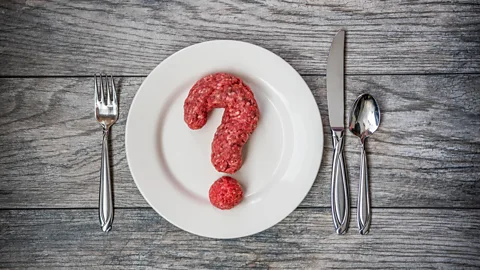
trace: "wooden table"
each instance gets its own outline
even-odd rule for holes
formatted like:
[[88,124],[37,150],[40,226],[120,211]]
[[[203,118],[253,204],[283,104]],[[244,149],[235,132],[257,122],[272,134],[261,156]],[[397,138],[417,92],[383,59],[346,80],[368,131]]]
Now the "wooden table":
[[[15,268],[187,268],[191,269],[252,267],[257,268],[424,268],[479,268],[480,264],[480,7],[477,1],[383,1],[375,0],[343,1],[233,1],[229,0],[143,1],[27,1],[0,1],[0,267]],[[325,133],[325,149],[321,168],[315,183],[305,200],[290,216],[272,228],[253,236],[232,240],[217,240],[202,238],[180,230],[163,219],[149,207],[135,186],[127,165],[124,146],[124,132],[128,109],[139,86],[151,69],[172,53],[189,45],[213,39],[235,39],[263,46],[285,59],[302,75],[314,94],[322,115]],[[339,28],[347,30],[346,61],[346,110],[350,110],[354,97],[366,91],[376,96],[382,110],[382,124],[368,145],[373,212],[371,234],[363,237],[356,232],[354,213],[350,232],[343,236],[334,235],[330,212],[330,171],[332,151],[328,125],[325,80],[326,61],[331,40]],[[97,217],[101,131],[93,116],[93,75],[96,71],[116,75],[121,98],[120,119],[113,129],[112,144],[115,214],[113,231],[107,234],[101,232]],[[352,200],[357,198],[359,146],[356,138],[348,133],[346,147]]]

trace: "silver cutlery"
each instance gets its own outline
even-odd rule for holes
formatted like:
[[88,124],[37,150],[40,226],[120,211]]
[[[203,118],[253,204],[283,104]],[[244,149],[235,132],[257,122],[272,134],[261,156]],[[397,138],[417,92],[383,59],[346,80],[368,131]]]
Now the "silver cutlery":
[[118,120],[118,108],[117,95],[113,77],[105,75],[94,75],[95,89],[95,116],[97,120],[103,128],[103,137],[101,163],[99,201],[99,217],[101,226],[103,231],[106,232],[110,231],[112,227],[113,217],[113,210],[112,189],[109,164],[109,154],[108,139],[111,126]]
[[349,128],[352,133],[360,138],[362,145],[360,167],[360,178],[357,205],[357,224],[359,229],[359,233],[363,235],[368,234],[371,221],[370,197],[368,185],[368,177],[367,162],[365,150],[365,143],[367,138],[377,130],[380,122],[380,110],[377,102],[370,94],[363,94],[356,99],[351,112]]
[[343,141],[345,128],[344,117],[344,55],[345,31],[339,31],[333,39],[327,64],[326,80],[327,84],[327,94],[329,118],[332,135],[333,147],[334,152],[333,156],[331,194],[331,200],[332,216],[336,234],[345,234],[348,228],[349,218],[349,207],[348,183],[345,163],[343,151],[344,142]]

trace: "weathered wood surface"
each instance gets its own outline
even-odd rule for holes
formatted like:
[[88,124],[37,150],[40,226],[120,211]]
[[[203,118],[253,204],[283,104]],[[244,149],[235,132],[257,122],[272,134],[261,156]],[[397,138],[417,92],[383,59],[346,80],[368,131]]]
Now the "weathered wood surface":
[[392,1],[368,0],[332,2],[327,0],[261,1],[204,0],[172,1],[17,1],[0,1],[0,76],[79,75],[88,75],[102,71],[119,75],[146,75],[162,60],[177,50],[199,42],[216,39],[232,39],[250,42],[268,48],[290,62],[301,74],[324,74],[328,49],[335,32],[342,28],[347,29],[346,72],[350,74],[409,73],[451,73],[480,72],[480,7],[477,0],[463,1]]
[[[367,0],[334,2],[301,0],[283,1],[186,0],[162,1],[50,1],[10,0],[0,2],[0,268],[78,268],[82,269],[157,268],[195,269],[272,268],[276,269],[389,268],[480,268],[480,135],[480,6],[476,0],[435,1]],[[277,53],[301,73],[312,90],[320,109],[324,126],[325,149],[321,168],[313,188],[297,210],[277,225],[257,235],[234,240],[211,240],[187,233],[170,224],[149,208],[134,184],[127,165],[124,146],[124,131],[128,110],[134,95],[145,76],[160,62],[175,51],[196,43],[215,39],[235,39],[259,45]],[[334,34],[341,28],[347,30],[346,63],[346,95],[347,113],[356,96],[364,91],[375,95],[382,109],[382,124],[368,144],[373,213],[372,233],[367,236],[357,235],[353,213],[350,233],[340,237],[333,233],[329,205],[331,150],[324,76],[328,51]],[[107,235],[100,231],[97,214],[101,130],[93,118],[92,80],[89,76],[97,71],[116,75],[121,97],[120,121],[113,127],[112,159],[116,211],[113,231]],[[357,197],[359,146],[358,139],[348,133],[346,147],[352,201]]]
[[0,266],[8,268],[69,268],[73,267],[103,269],[134,268],[202,269],[262,268],[285,269],[327,269],[340,268],[345,269],[376,268],[380,269],[403,268],[415,269],[428,268],[460,269],[468,268],[477,270],[480,266],[480,235],[478,231],[480,224],[480,210],[414,209],[375,209],[371,235],[361,236],[353,228],[346,236],[333,235],[329,209],[315,208],[303,208],[295,211],[287,218],[272,228],[253,236],[232,240],[216,240],[199,237],[178,229],[161,218],[151,209],[127,209],[117,210],[113,230],[107,235],[100,231],[95,209],[73,210],[0,210]]
[[[372,202],[373,207],[449,207],[472,208],[480,207],[480,131],[480,75],[414,75],[408,76],[348,76],[346,82],[348,111],[357,94],[368,91],[377,98],[382,110],[382,123],[376,134],[369,139],[368,145]],[[13,78],[0,80],[0,204],[4,208],[20,208],[97,207],[98,200],[101,130],[93,118],[92,88],[92,78]],[[124,131],[128,110],[134,95],[144,78],[118,78],[117,83],[121,93],[120,120],[113,128],[112,159],[114,186],[117,207],[143,207],[148,206],[138,191],[129,172],[124,149]],[[328,119],[325,85],[325,78],[320,76],[304,76],[305,80],[313,91],[321,111],[324,128],[325,150],[321,168],[314,186],[302,205],[328,207],[330,200],[330,170],[332,153]],[[359,170],[359,140],[349,133],[346,144],[346,152],[351,183],[352,198],[356,198]]]

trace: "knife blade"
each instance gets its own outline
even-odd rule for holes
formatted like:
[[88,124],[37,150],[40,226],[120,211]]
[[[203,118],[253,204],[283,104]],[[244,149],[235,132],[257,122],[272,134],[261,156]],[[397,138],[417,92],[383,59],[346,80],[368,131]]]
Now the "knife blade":
[[345,125],[344,122],[344,49],[345,31],[339,31],[334,38],[331,46],[327,64],[326,81],[327,79],[327,91],[328,107],[330,126],[335,129],[344,130]]
[[342,30],[337,33],[332,42],[328,59],[327,64],[326,80],[327,84],[327,95],[329,118],[330,125],[332,133],[333,151],[332,177],[331,196],[332,217],[336,234],[345,234],[348,228],[349,218],[349,213],[348,180],[346,176],[346,170],[343,151],[343,141],[345,128],[344,115],[344,57],[345,31]]

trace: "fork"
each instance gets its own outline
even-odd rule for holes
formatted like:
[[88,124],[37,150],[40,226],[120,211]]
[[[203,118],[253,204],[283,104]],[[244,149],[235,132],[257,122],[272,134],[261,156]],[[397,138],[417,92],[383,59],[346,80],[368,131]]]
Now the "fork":
[[109,161],[109,154],[108,139],[110,131],[110,127],[118,120],[118,106],[116,89],[115,88],[113,76],[109,76],[100,74],[98,79],[96,74],[94,75],[95,87],[95,116],[97,120],[103,128],[103,137],[101,163],[100,179],[99,202],[99,214],[100,224],[104,232],[110,231],[112,227],[113,217],[113,205]]

